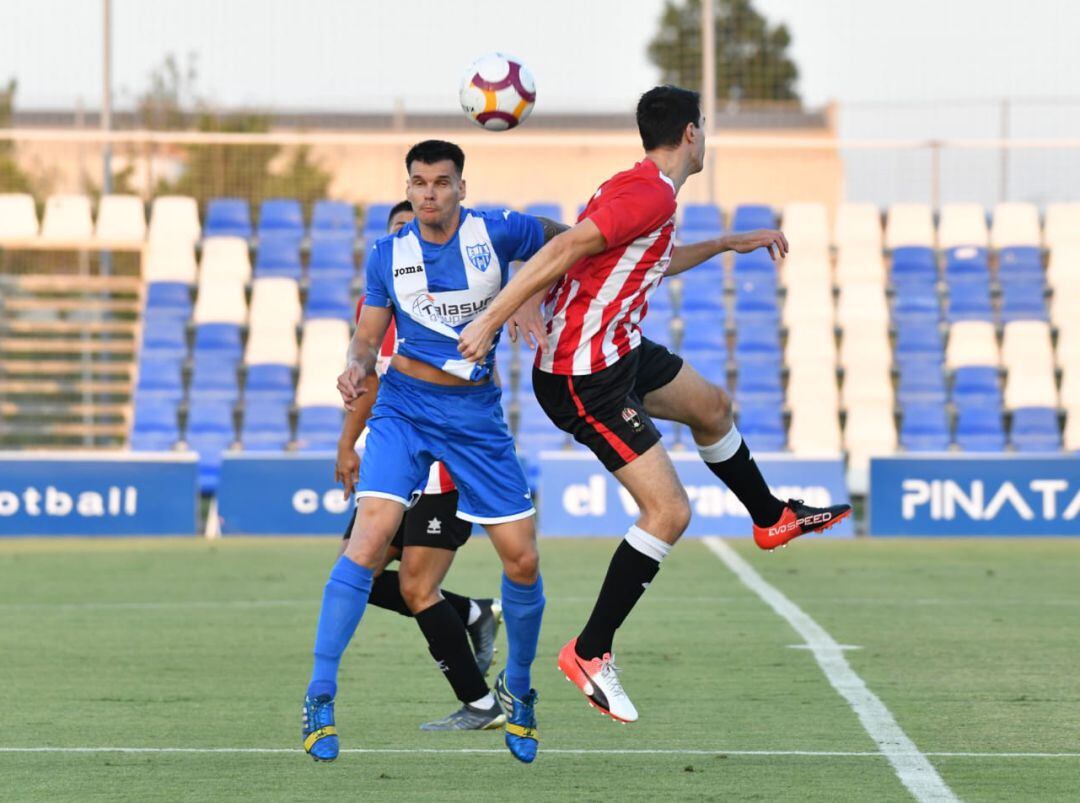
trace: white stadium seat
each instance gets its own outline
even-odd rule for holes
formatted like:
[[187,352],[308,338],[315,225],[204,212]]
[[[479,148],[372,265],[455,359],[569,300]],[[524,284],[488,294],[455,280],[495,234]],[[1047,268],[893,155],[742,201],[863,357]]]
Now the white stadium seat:
[[823,249],[826,253],[829,246],[829,233],[826,208],[824,204],[817,202],[795,202],[784,205],[782,212],[782,229],[794,253],[804,252],[811,253],[820,253]]
[[841,329],[853,329],[868,328],[887,332],[889,320],[889,310],[884,288],[873,284],[858,284],[841,286],[836,312],[836,320]]
[[780,279],[790,292],[794,290],[800,293],[806,288],[819,287],[832,287],[832,271],[830,258],[827,252],[812,254],[808,255],[804,252],[796,253],[792,252],[784,261],[780,274]]
[[856,370],[864,366],[879,365],[888,368],[892,363],[892,351],[886,329],[857,329],[846,331],[841,343],[840,364],[845,370]]
[[350,336],[349,325],[343,320],[318,319],[309,321],[304,326],[300,352],[300,371],[296,395],[296,405],[303,406],[341,405],[341,400],[336,388],[336,379],[341,371]]
[[1074,288],[1080,284],[1080,242],[1066,242],[1053,247],[1050,253],[1047,270],[1047,280],[1051,287],[1055,289],[1068,286]]
[[838,253],[835,276],[836,283],[841,287],[853,284],[874,284],[884,288],[887,282],[887,272],[884,259],[880,248],[857,245],[841,246]]
[[1050,329],[1047,323],[1039,321],[1013,321],[1005,325],[1002,346],[1002,361],[1008,371],[1014,368],[1034,365],[1041,366],[1053,366],[1053,354]]
[[1076,249],[1080,244],[1080,202],[1054,203],[1048,205],[1046,209],[1044,236],[1046,247],[1052,251],[1063,246],[1072,246]]
[[875,205],[867,203],[844,203],[839,206],[834,232],[834,244],[841,249],[848,246],[866,246],[880,251],[882,246],[881,214]]
[[926,204],[904,203],[890,205],[888,212],[885,235],[885,245],[889,250],[905,246],[922,246],[934,248],[935,244],[935,234],[931,208]]
[[0,194],[0,243],[18,242],[36,238],[39,232],[36,208],[33,198],[28,194]]
[[823,405],[807,405],[793,408],[788,438],[789,449],[797,456],[810,457],[835,457],[841,454],[841,435],[838,417],[835,412]]
[[244,360],[247,365],[272,364],[295,366],[299,356],[299,348],[294,327],[279,325],[270,320],[252,320],[249,331]]
[[1000,356],[994,324],[986,321],[961,321],[955,323],[950,327],[946,352],[946,364],[949,369],[954,370],[959,367],[974,366],[987,366],[996,367],[1000,365]]
[[253,326],[257,323],[271,323],[283,328],[295,327],[300,321],[302,316],[298,284],[294,279],[283,277],[265,277],[256,279],[252,284],[252,291],[250,311],[250,321]]
[[834,330],[830,322],[812,319],[797,319],[800,321],[794,329],[789,330],[785,348],[785,363],[789,366],[805,364],[835,372],[837,353]]
[[792,410],[810,407],[822,408],[835,418],[839,410],[839,395],[835,367],[801,363],[797,363],[790,366],[787,389],[787,397],[789,405]]
[[1012,410],[1025,407],[1058,407],[1058,394],[1052,364],[1031,363],[1010,368],[1006,376],[1004,402],[1006,409]]
[[213,237],[203,240],[200,267],[200,275],[208,275],[216,277],[235,277],[246,283],[251,279],[251,266],[248,242],[244,238],[232,237]]
[[895,454],[897,447],[897,435],[892,405],[869,404],[848,410],[844,434],[844,444],[848,454],[849,480],[853,493],[866,491],[870,458]]
[[212,323],[227,323],[243,325],[247,318],[247,307],[243,283],[235,277],[211,278],[200,278],[193,316],[193,320],[195,324]]
[[1080,329],[1080,276],[1069,280],[1068,284],[1062,283],[1055,287],[1054,292],[1049,304],[1050,318],[1055,327],[1060,331]]
[[994,209],[991,233],[991,246],[996,249],[1012,246],[1041,246],[1042,240],[1037,208],[1031,203],[1010,202],[997,204]]
[[1073,327],[1059,331],[1055,353],[1057,366],[1063,370],[1075,368],[1080,369],[1080,327]]
[[159,196],[152,203],[149,230],[149,239],[154,240],[161,237],[168,239],[185,239],[193,243],[197,242],[201,236],[197,202],[194,198],[183,196]]
[[138,246],[145,240],[147,227],[143,202],[139,197],[132,195],[105,195],[100,199],[94,236],[100,243],[113,245]]
[[804,325],[826,325],[831,329],[835,324],[835,315],[832,288],[824,285],[817,285],[804,288],[797,294],[789,292],[785,298],[782,311],[783,324],[791,330],[795,330]]
[[1075,364],[1063,368],[1060,392],[1060,404],[1067,410],[1080,412],[1080,365]]
[[851,368],[845,372],[841,398],[844,409],[849,410],[868,405],[892,406],[894,402],[894,392],[889,367],[869,364]]
[[989,234],[984,207],[976,203],[953,203],[942,206],[938,232],[938,244],[940,248],[947,249],[963,246],[987,247],[989,243]]
[[145,254],[143,264],[143,277],[146,282],[176,282],[194,285],[197,278],[197,267],[194,244],[185,238],[174,240],[160,238],[149,242]]
[[75,243],[89,240],[93,235],[93,225],[90,200],[86,195],[54,195],[47,199],[42,223],[41,240],[62,243]]

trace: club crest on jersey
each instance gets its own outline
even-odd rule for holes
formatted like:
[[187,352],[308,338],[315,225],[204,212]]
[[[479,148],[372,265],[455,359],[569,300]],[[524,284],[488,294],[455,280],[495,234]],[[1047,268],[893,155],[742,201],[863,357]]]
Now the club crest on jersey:
[[492,260],[492,254],[488,243],[480,243],[476,245],[470,245],[466,247],[467,255],[473,267],[482,272],[486,271],[490,265]]
[[635,433],[641,432],[644,428],[644,426],[636,410],[632,408],[627,407],[623,409],[622,414],[621,414],[624,421],[630,425]]

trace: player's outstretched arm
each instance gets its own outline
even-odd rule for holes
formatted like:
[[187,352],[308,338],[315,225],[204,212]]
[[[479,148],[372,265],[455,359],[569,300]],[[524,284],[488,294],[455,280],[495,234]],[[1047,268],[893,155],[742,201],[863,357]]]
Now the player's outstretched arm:
[[[513,343],[520,337],[525,345],[534,350],[541,346],[546,337],[546,326],[541,310],[542,303],[549,287],[544,287],[528,299],[516,310],[511,314],[506,323],[509,337]],[[569,230],[570,226],[542,216],[535,216],[543,228],[545,244],[560,234]]]
[[392,310],[388,308],[369,306],[365,304],[361,308],[361,313],[348,350],[345,371],[338,376],[337,387],[342,397],[346,410],[354,411],[356,400],[369,391],[364,382],[367,376],[374,375],[374,368],[379,348],[384,339],[392,317]]
[[570,229],[554,237],[523,265],[485,311],[466,326],[460,335],[458,349],[465,359],[476,362],[482,359],[491,348],[494,336],[513,313],[528,299],[560,278],[581,258],[602,252],[606,247],[605,239],[594,222],[587,218]]
[[761,247],[767,248],[774,261],[784,258],[788,251],[788,244],[782,231],[761,229],[747,232],[733,233],[716,238],[695,243],[678,246],[673,249],[670,264],[665,275],[670,276],[684,272],[721,253],[732,251],[739,253],[747,253]]

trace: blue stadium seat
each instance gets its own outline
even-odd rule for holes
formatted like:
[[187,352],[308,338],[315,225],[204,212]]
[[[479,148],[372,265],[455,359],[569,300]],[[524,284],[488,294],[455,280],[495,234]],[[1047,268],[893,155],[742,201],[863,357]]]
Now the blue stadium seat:
[[901,405],[922,404],[930,403],[935,404],[944,404],[947,399],[947,395],[943,372],[939,370],[928,370],[927,365],[916,363],[908,363],[899,365],[900,375],[897,390],[897,399]]
[[755,324],[739,327],[736,331],[735,360],[741,370],[744,366],[752,364],[773,364],[779,366],[781,361],[781,351],[778,331],[776,326]]
[[932,248],[921,246],[901,246],[892,251],[893,259],[891,275],[893,284],[898,285],[910,282],[937,282],[938,276],[935,253]]
[[932,327],[939,323],[941,315],[940,303],[936,285],[932,282],[912,281],[897,286],[893,311],[893,319],[898,327]]
[[953,380],[952,393],[952,400],[957,409],[980,408],[1001,409],[1002,397],[997,368],[990,366],[967,366],[956,369]]
[[655,342],[670,348],[674,346],[673,329],[673,317],[668,310],[653,310],[650,303],[650,309],[644,319],[638,323],[644,336]]
[[1040,276],[1038,281],[1018,280],[1002,283],[1001,319],[1003,323],[1021,320],[1033,320],[1048,321],[1048,315],[1044,288]]
[[267,234],[273,232],[293,235],[302,238],[304,234],[304,227],[303,214],[300,202],[295,199],[270,199],[262,202],[260,212],[258,230],[260,239]]
[[390,211],[395,204],[383,203],[369,204],[365,210],[364,223],[364,229],[365,235],[369,236],[373,234],[377,237],[385,234]]
[[949,450],[950,438],[946,409],[943,403],[923,403],[904,406],[900,436],[900,445],[909,452],[939,452]]
[[742,254],[736,253],[733,260],[733,275],[736,285],[744,281],[757,281],[763,278],[770,279],[776,284],[778,277],[776,265],[765,248],[759,248],[748,253]]
[[558,222],[562,222],[562,209],[561,205],[551,202],[541,202],[527,205],[524,209],[524,213],[530,215],[538,217],[544,217]]
[[710,311],[693,312],[687,311],[681,315],[683,327],[680,350],[695,350],[726,351],[727,339],[722,317],[718,321],[718,316]]
[[241,433],[241,442],[245,451],[283,451],[291,438],[289,420],[289,404],[280,402],[248,402],[245,407]]
[[689,350],[684,347],[679,353],[702,377],[715,384],[726,387],[728,383],[728,357],[726,349],[707,349]]
[[309,275],[313,280],[317,277],[343,277],[351,281],[356,273],[354,246],[355,241],[352,234],[333,232],[320,234],[312,237],[309,265]]
[[781,411],[779,406],[759,405],[748,407],[741,407],[738,416],[738,429],[756,453],[769,452],[780,452],[786,450],[786,436]]
[[1036,247],[1021,246],[1005,247],[999,253],[998,280],[1003,283],[1014,281],[1042,283],[1044,275],[1040,249]]
[[683,206],[682,217],[680,225],[680,229],[701,229],[713,231],[720,231],[723,227],[721,211],[717,205],[709,203],[688,203]]
[[1011,443],[1017,451],[1041,453],[1056,452],[1061,449],[1061,436],[1056,409],[1048,407],[1026,407],[1013,410],[1011,434]]
[[247,371],[244,388],[244,398],[246,403],[259,402],[282,402],[291,403],[294,395],[294,387],[292,370],[288,365],[272,364],[250,365]]
[[324,318],[344,319],[352,323],[355,313],[355,306],[352,300],[349,284],[335,279],[319,278],[312,278],[308,290],[305,311],[305,319]]
[[320,200],[315,203],[312,216],[311,231],[313,239],[324,233],[336,233],[347,234],[354,238],[357,233],[356,210],[351,203],[339,201]]
[[252,229],[248,204],[246,200],[235,198],[214,198],[209,201],[207,208],[206,219],[203,231],[203,237],[226,236],[240,237],[247,239],[251,237]]
[[209,402],[191,406],[188,416],[186,441],[190,449],[198,453],[198,473],[201,493],[210,493],[216,490],[220,474],[223,452],[231,446],[235,439],[232,405],[224,402]]
[[734,312],[736,327],[751,324],[778,325],[780,316],[777,300],[777,290],[775,274],[762,273],[755,276],[736,277]]
[[336,450],[343,419],[343,410],[338,407],[320,406],[300,407],[297,428],[297,446],[300,451]]
[[958,409],[956,441],[961,449],[968,452],[1002,452],[1005,446],[1005,437],[1000,408],[972,406]]
[[656,312],[671,314],[674,308],[674,304],[670,290],[670,284],[667,282],[662,282],[648,299],[648,314],[652,314]]
[[221,323],[205,323],[197,326],[195,332],[194,353],[197,358],[200,354],[212,354],[221,359],[235,362],[240,359],[242,351],[240,328],[237,324]]
[[302,265],[300,255],[301,235],[287,232],[270,232],[260,237],[255,266],[255,276],[260,277],[283,277],[298,280],[302,277]]
[[172,316],[147,315],[144,320],[141,352],[142,358],[173,360],[183,359],[187,357],[186,321]]
[[944,358],[943,346],[941,335],[936,326],[908,325],[902,325],[898,331],[895,349],[896,362],[901,366],[908,364],[920,364],[926,366],[940,365]]
[[133,426],[131,436],[131,448],[136,451],[171,451],[179,439],[179,431],[176,406],[172,403],[139,400],[135,405]]
[[724,312],[724,275],[722,269],[709,265],[703,265],[679,276],[682,284],[680,299],[680,308],[685,311],[708,311],[723,320]]
[[191,317],[192,307],[191,290],[189,286],[183,283],[171,282],[150,282],[147,287],[146,308],[146,315],[176,317],[186,320]]
[[772,405],[778,407],[783,404],[784,396],[780,373],[777,366],[769,364],[751,364],[740,366],[735,393],[735,397],[740,406]]
[[740,232],[758,229],[771,229],[776,227],[776,213],[770,206],[758,204],[744,204],[736,207],[733,214],[731,227],[733,232]]
[[209,401],[235,403],[239,397],[239,390],[235,363],[219,359],[212,355],[196,355],[189,392],[190,402],[194,405]]
[[946,253],[946,279],[951,283],[953,279],[977,279],[989,281],[990,275],[988,257],[986,249],[967,246],[949,249]]
[[989,277],[964,274],[949,277],[948,321],[952,322],[977,320],[982,321],[993,321],[993,313]]
[[136,403],[167,403],[175,405],[183,398],[182,363],[179,359],[169,360],[152,358],[140,360],[135,395]]

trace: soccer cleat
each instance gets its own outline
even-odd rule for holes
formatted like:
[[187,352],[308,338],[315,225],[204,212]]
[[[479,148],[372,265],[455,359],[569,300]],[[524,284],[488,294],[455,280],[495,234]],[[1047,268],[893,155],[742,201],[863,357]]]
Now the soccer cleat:
[[570,682],[575,684],[586,696],[590,705],[617,721],[624,723],[635,722],[638,718],[638,713],[622,686],[611,653],[606,654],[601,658],[585,659],[576,654],[576,637],[566,644],[560,651],[558,658],[558,667]]
[[795,538],[808,533],[821,532],[830,528],[851,514],[852,508],[849,504],[835,505],[825,508],[819,508],[808,506],[801,500],[792,499],[787,502],[780,518],[774,525],[767,527],[753,526],[753,534],[755,542],[761,549],[770,550],[783,546]]
[[495,641],[502,619],[502,609],[500,600],[487,599],[475,601],[482,612],[475,622],[466,628],[472,644],[477,665],[482,675],[486,676],[491,667],[496,650]]
[[460,709],[441,719],[422,724],[419,730],[426,731],[483,730],[497,729],[503,726],[506,719],[498,703],[493,703],[489,709],[479,709],[465,703]]
[[537,691],[533,689],[522,699],[517,697],[506,687],[505,670],[498,675],[494,688],[496,699],[506,715],[505,730],[505,742],[512,755],[524,764],[534,762],[538,749],[538,734],[535,713],[535,705],[538,699]]
[[334,723],[334,699],[328,695],[320,695],[316,697],[306,697],[304,701],[302,733],[304,749],[314,760],[327,762],[335,760],[339,753],[339,741]]

